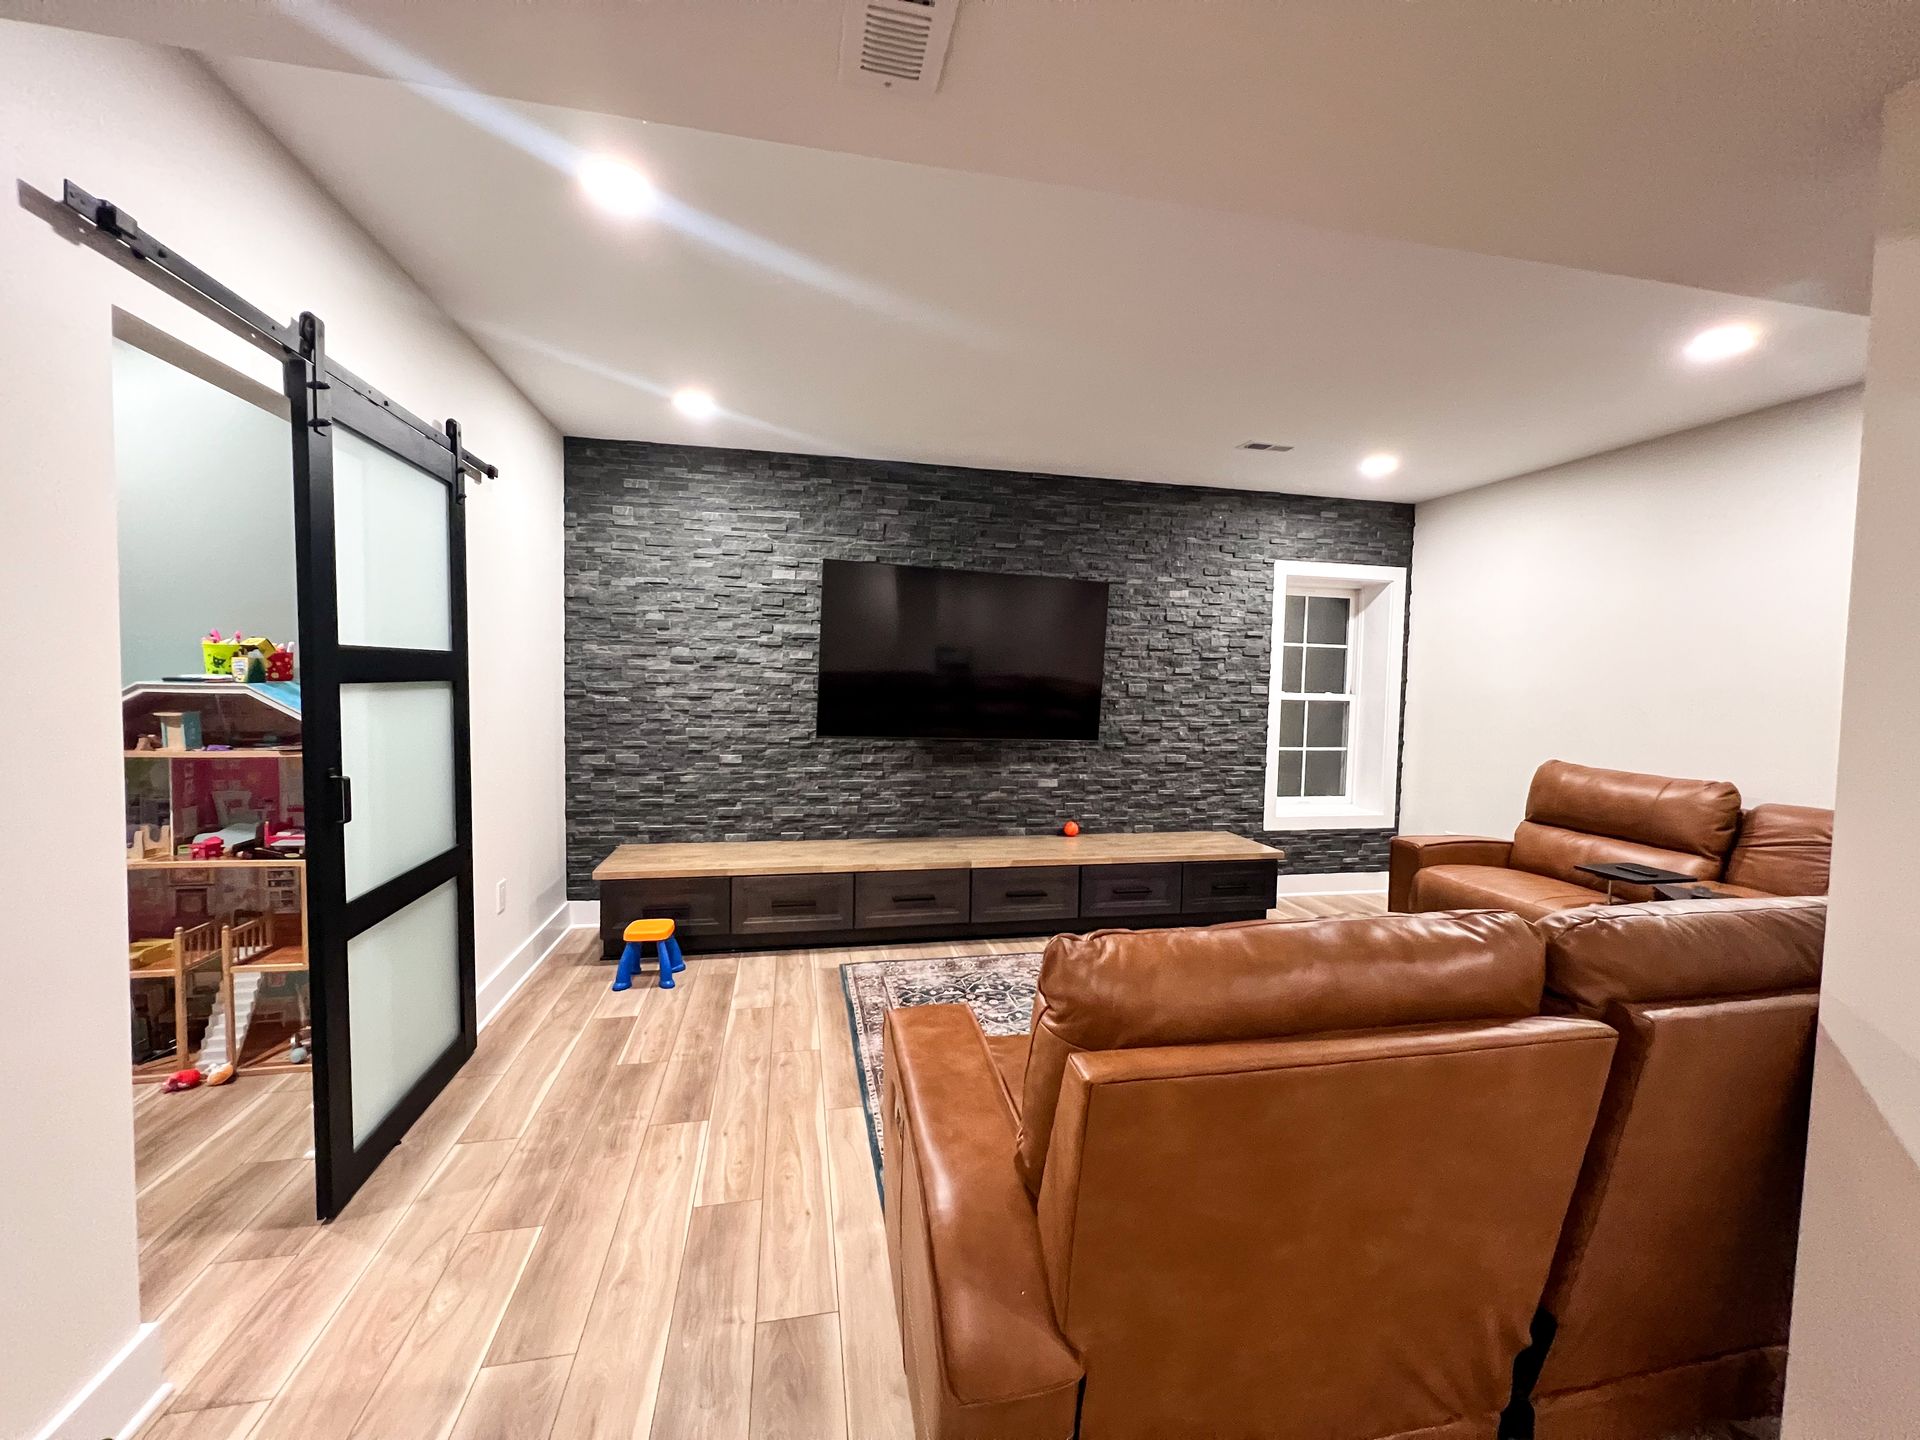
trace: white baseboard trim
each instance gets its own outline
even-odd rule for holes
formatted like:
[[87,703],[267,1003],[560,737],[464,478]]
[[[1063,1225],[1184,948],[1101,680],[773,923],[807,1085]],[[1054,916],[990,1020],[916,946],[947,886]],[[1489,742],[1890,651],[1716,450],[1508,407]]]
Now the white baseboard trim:
[[1360,893],[1386,891],[1388,884],[1388,872],[1357,872],[1351,873],[1282,874],[1278,878],[1278,895],[1308,895]]
[[572,900],[566,903],[569,911],[569,927],[574,928],[598,928],[600,921],[600,902],[596,900]]
[[566,935],[569,928],[569,905],[564,901],[519,949],[477,986],[476,1008],[480,1016],[479,1028],[484,1029]]
[[169,1396],[173,1387],[164,1377],[160,1325],[155,1322],[142,1323],[123,1349],[59,1412],[33,1436],[31,1440],[100,1440],[104,1436],[117,1440],[129,1440]]

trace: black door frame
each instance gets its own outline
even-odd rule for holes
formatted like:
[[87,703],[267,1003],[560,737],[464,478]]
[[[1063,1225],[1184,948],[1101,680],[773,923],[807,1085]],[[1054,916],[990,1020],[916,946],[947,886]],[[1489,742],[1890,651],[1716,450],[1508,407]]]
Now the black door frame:
[[[316,1195],[321,1218],[336,1216],[473,1052],[477,1031],[465,545],[465,486],[458,424],[450,421],[443,436],[424,434],[351,386],[342,385],[326,359],[323,324],[309,313],[299,320],[300,351],[285,362],[286,386],[293,419],[296,553],[300,615],[310,985],[314,1023]],[[339,640],[332,446],[339,426],[382,448],[446,486],[450,649],[439,651],[345,645]],[[348,684],[412,681],[448,683],[452,690],[455,833],[452,848],[350,900],[345,890],[344,831],[352,816],[350,781],[342,772],[341,691]],[[457,882],[460,1032],[360,1145],[354,1143],[348,945],[353,938],[449,882]]]

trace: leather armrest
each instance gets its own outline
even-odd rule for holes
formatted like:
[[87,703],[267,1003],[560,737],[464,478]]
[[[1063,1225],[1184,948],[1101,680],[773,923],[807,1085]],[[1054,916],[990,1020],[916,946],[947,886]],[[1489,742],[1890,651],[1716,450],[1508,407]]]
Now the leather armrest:
[[1492,838],[1454,835],[1422,836],[1397,835],[1391,839],[1388,905],[1390,911],[1407,912],[1411,904],[1413,881],[1418,870],[1432,865],[1449,864],[1507,866],[1512,842]]
[[1064,1440],[1073,1434],[1082,1367],[1055,1324],[1033,1203],[1015,1168],[1016,1122],[986,1042],[972,1011],[961,1004],[892,1009],[885,1022],[884,1162],[886,1227],[911,1401],[919,1440],[1000,1440],[1012,1436]]

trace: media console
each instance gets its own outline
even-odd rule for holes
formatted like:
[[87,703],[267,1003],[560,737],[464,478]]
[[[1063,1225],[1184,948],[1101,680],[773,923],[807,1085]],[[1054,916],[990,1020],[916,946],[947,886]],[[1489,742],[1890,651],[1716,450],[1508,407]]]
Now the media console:
[[1273,905],[1281,850],[1222,831],[1049,836],[649,844],[620,845],[592,874],[600,889],[602,950],[617,956],[625,924],[642,917],[673,918],[682,947],[690,951],[871,944],[908,940],[1013,936],[1110,927],[1149,928],[1263,918]]

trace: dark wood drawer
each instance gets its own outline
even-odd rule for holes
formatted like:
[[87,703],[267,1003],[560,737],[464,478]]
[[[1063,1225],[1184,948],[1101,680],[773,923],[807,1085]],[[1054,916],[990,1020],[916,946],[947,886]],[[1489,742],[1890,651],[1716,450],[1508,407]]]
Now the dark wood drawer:
[[1277,863],[1267,861],[1186,863],[1182,868],[1182,913],[1261,910],[1271,909],[1275,900]]
[[925,870],[890,872],[868,872],[855,875],[855,921],[857,928],[873,928],[967,923],[970,910],[970,892],[966,870]]
[[689,937],[726,934],[731,932],[731,885],[726,877],[694,877],[601,882],[602,935],[607,948],[618,946],[626,924],[638,918],[672,918],[676,923],[676,936]]
[[1172,915],[1181,910],[1181,864],[1135,864],[1089,865],[1081,868],[1080,914],[1084,917],[1119,916],[1143,914]]
[[850,874],[795,874],[735,877],[732,882],[732,909],[733,933],[744,935],[853,929],[854,920],[854,876]]
[[1079,913],[1080,889],[1079,868],[1068,866],[974,870],[972,874],[972,920],[976,923],[1023,921],[1051,921],[1075,918]]

